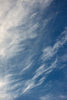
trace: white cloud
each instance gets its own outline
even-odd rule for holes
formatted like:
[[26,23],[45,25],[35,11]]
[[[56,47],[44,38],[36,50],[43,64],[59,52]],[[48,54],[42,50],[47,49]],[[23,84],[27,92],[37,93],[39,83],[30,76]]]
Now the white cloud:
[[40,100],[51,100],[52,97],[49,95],[44,96],[40,97]]
[[23,94],[27,92],[34,87],[34,81],[28,80],[25,85],[22,91],[22,95]]
[[30,68],[30,66],[33,64],[31,63],[22,70],[23,72]]
[[[17,1],[9,0],[4,1],[6,0],[0,0],[0,14],[1,12],[0,17],[0,56],[2,59],[2,57],[4,58],[8,57],[6,58],[10,58],[18,54],[18,52],[22,51],[24,50],[24,44],[21,45],[23,46],[19,45],[21,41],[28,39],[30,39],[31,37],[31,39],[36,37],[37,36],[35,32],[35,31],[38,27],[39,26],[38,23],[32,24],[34,23],[30,24],[29,24],[26,26],[24,27],[31,26],[26,30],[27,29],[22,30],[22,34],[20,34],[20,30],[19,32],[16,28],[15,31],[12,31],[14,27],[15,28],[21,25],[21,24],[25,24],[26,22],[27,20],[28,22],[27,16],[29,15],[30,11],[33,11],[34,4],[40,3],[40,5],[46,4],[45,5],[44,7],[46,8],[52,1],[53,0],[44,0],[46,1],[42,0],[43,1],[39,0],[32,0],[34,1],[28,0],[15,0]],[[30,16],[34,16],[32,15],[34,14],[30,15]],[[41,7],[43,7],[42,5]],[[33,33],[34,31],[34,35]],[[22,46],[23,48],[21,48]]]
[[33,81],[33,78],[29,80],[25,81],[25,84],[23,89],[22,90],[22,94],[29,93],[29,91],[36,87],[41,85],[44,81],[45,77],[43,77],[36,83],[35,84],[36,80],[34,79]]
[[[45,8],[46,9],[52,1],[53,0],[44,0],[46,1],[42,0],[43,1],[39,0],[14,0],[16,1],[12,0],[0,0],[0,58],[2,61],[3,62],[2,67],[0,65],[1,70],[0,73],[1,71],[0,75],[4,75],[1,77],[0,78],[0,98],[1,100],[5,100],[6,97],[6,100],[12,100],[22,94],[21,93],[20,91],[22,91],[22,93],[24,93],[33,88],[42,84],[45,78],[46,77],[42,77],[39,81],[40,82],[36,84],[36,79],[39,75],[43,74],[43,70],[42,69],[43,67],[41,66],[42,68],[35,72],[35,74],[32,78],[27,81],[27,80],[19,79],[22,80],[23,81],[19,81],[18,82],[19,78],[16,77],[16,80],[15,77],[15,66],[17,70],[19,69],[19,65],[17,68],[15,65],[16,64],[12,65],[10,64],[12,63],[8,62],[10,58],[15,57],[13,56],[19,55],[17,54],[21,51],[23,52],[25,48],[25,43],[28,39],[32,39],[36,37],[37,35],[36,30],[39,26],[40,25],[36,22],[33,23],[31,20],[32,20],[32,19],[36,14],[36,13],[30,15],[31,17],[32,15],[32,17],[30,21],[30,23],[28,19],[28,18],[31,11],[32,13],[34,8],[35,9],[38,5],[38,3],[40,7],[42,7],[41,9]],[[29,62],[28,62],[24,60],[23,61],[22,63],[24,64],[25,62],[25,66],[22,66],[22,71],[26,71],[26,70],[30,68],[32,64],[32,60],[31,60],[32,58],[30,57],[30,58]],[[25,25],[21,30],[19,27],[20,26],[22,26]],[[17,76],[19,77],[19,74],[21,71],[19,72],[18,70]],[[27,61],[29,57],[26,56],[27,58],[26,57]],[[32,55],[30,53],[28,56],[30,56]],[[15,92],[15,90],[18,86],[18,88]],[[36,7],[34,6],[36,3]],[[22,41],[22,45],[20,44]],[[36,78],[33,77],[35,77],[35,76],[36,75]],[[42,70],[42,74],[41,72]]]
[[[33,30],[34,32],[38,26],[38,25],[37,23],[33,24],[32,22],[31,27],[31,28],[24,31],[23,30],[21,35],[20,32],[18,34],[15,30],[15,32],[12,31],[11,33],[12,28],[16,27],[24,23],[25,17],[29,14],[29,10],[31,10],[30,8],[28,11],[28,8],[23,6],[22,3],[22,1],[21,0],[17,0],[14,5],[13,2],[11,0],[3,1],[5,0],[1,1],[0,6],[1,4],[1,9],[0,7],[2,15],[0,19],[0,55],[1,57],[5,57],[7,56],[8,58],[12,57],[12,56],[17,54],[19,51],[23,50],[19,45],[21,41],[22,41],[29,38],[35,38],[36,36],[36,34],[32,34]],[[2,7],[5,6],[5,8]],[[3,16],[4,14],[4,18]],[[7,54],[8,52],[8,56]]]
[[49,73],[53,71],[54,68],[56,68],[57,60],[57,59],[53,62],[52,62],[50,66],[43,65],[38,68],[35,72],[35,74],[32,79],[33,79],[33,80],[38,78],[40,76],[45,73],[45,76],[49,74]]
[[[15,27],[20,25],[23,24],[25,19],[29,13],[32,9],[33,6],[34,8],[34,4],[40,3],[40,5],[42,8],[44,3],[45,7],[44,5],[45,9],[52,1],[53,0],[32,0],[34,1],[28,0],[15,0],[17,1],[9,0],[4,1],[6,0],[0,0],[0,56],[2,57],[6,57],[6,55],[8,59],[9,58],[13,56],[13,55],[17,55],[17,54],[20,50],[24,50],[20,48],[19,43],[23,40],[29,38],[35,38],[36,36],[36,34],[32,34],[32,33],[38,26],[38,24],[36,23],[33,25],[31,25],[30,29],[23,31],[22,36],[19,34],[21,33],[19,33],[8,31]],[[8,52],[8,56],[7,54]]]
[[33,75],[33,80],[37,78],[44,73],[44,69],[45,65],[43,65],[39,67],[36,71],[34,77]]
[[67,98],[67,96],[65,95],[60,95],[50,94],[48,93],[47,95],[43,96],[40,97],[40,100],[57,100],[55,99],[60,100],[61,99],[62,100],[66,100]]
[[[48,65],[45,69],[45,65],[40,66],[35,72],[34,76],[30,79],[25,81],[25,84],[23,90],[22,88],[22,92],[23,94],[28,92],[32,89],[36,87],[41,85],[49,74],[55,69],[53,68],[56,68],[57,59],[51,64],[52,65],[48,67]],[[37,83],[36,82],[38,77],[40,76],[43,75],[42,77],[41,77]],[[46,74],[44,75],[42,74]]]
[[[4,77],[0,77],[0,98],[1,100],[5,100],[6,97],[7,99],[7,90],[9,86],[8,83],[8,79],[7,79],[3,76]],[[8,97],[9,99],[9,94]]]
[[43,51],[42,60],[45,61],[51,59],[58,51],[67,41],[67,33],[66,35],[67,31],[67,28],[65,28],[65,29],[61,34],[61,39],[57,40],[57,42],[52,46],[54,47],[48,46],[47,48],[43,49]]

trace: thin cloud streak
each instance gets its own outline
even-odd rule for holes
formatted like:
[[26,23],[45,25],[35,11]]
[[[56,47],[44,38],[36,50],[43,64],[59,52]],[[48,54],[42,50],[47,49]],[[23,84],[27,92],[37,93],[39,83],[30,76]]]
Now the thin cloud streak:
[[66,35],[67,31],[67,28],[65,28],[65,29],[61,34],[61,39],[57,40],[57,41],[54,45],[53,47],[49,46],[47,48],[43,49],[43,51],[42,60],[45,61],[51,59],[54,55],[55,57],[55,55],[58,51],[67,41],[67,33]]
[[[56,60],[50,65],[52,66],[50,66],[45,69],[45,65],[40,66],[37,70],[36,70],[34,75],[31,79],[27,80],[26,80],[25,84],[26,83],[23,90],[21,91],[23,91],[22,94],[26,93],[32,89],[36,87],[41,85],[49,74],[54,70],[55,67],[56,69],[57,60]],[[42,75],[45,74],[42,78],[41,77],[37,83],[36,82],[37,78]]]

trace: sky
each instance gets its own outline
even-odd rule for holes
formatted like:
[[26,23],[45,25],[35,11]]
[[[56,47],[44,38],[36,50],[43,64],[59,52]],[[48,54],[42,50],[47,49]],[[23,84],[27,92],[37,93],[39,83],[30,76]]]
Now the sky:
[[0,0],[0,100],[67,100],[67,0]]

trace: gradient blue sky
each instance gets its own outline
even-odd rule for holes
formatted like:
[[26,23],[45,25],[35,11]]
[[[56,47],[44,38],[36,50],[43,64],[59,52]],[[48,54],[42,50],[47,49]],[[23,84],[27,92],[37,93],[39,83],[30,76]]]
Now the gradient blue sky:
[[67,0],[0,0],[0,100],[67,100]]

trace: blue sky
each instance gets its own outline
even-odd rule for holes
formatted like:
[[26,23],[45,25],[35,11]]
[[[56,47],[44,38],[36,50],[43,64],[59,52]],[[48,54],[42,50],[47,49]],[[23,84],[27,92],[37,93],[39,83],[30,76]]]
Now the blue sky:
[[0,0],[0,100],[67,100],[67,0]]

